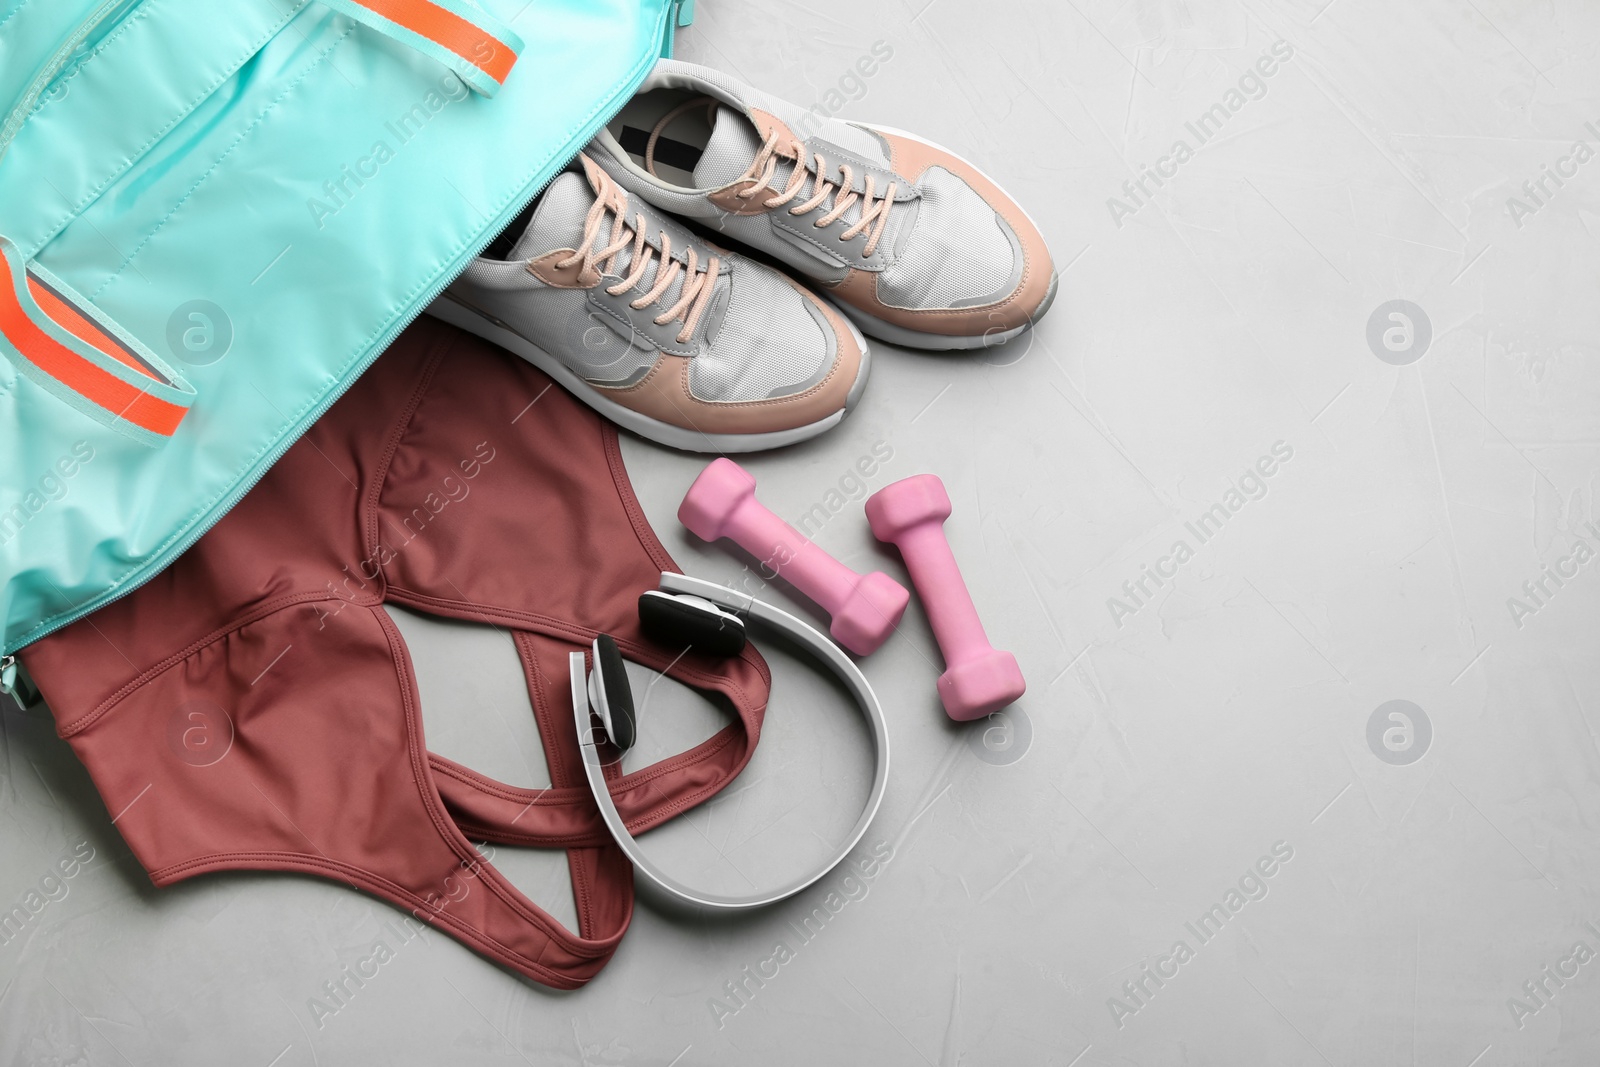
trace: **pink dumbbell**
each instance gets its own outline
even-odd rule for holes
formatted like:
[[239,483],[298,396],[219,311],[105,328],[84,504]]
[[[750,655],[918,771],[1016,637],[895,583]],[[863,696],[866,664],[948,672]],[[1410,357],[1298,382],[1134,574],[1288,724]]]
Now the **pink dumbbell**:
[[881,645],[898,624],[909,602],[909,591],[881,572],[859,575],[827,554],[755,499],[755,478],[732,461],[721,457],[707,466],[689,489],[677,513],[681,523],[706,542],[727,536],[824,608],[832,617],[830,631],[842,646],[860,655],[869,654]]
[[898,545],[948,666],[936,685],[949,717],[961,722],[980,718],[1012,703],[1025,692],[1025,682],[1013,654],[991,647],[943,530],[943,522],[952,512],[951,502],[939,477],[922,473],[885,486],[866,501],[865,511],[876,538]]

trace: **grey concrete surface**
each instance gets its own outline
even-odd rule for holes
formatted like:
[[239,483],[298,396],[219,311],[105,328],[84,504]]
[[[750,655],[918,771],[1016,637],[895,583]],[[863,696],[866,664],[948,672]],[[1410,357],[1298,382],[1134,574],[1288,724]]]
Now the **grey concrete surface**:
[[[1054,313],[1032,334],[986,355],[933,357],[883,345],[862,407],[825,438],[747,463],[780,514],[823,516],[816,540],[851,565],[904,572],[869,536],[862,494],[923,470],[942,475],[956,504],[948,532],[996,645],[1016,651],[1031,689],[1008,714],[965,728],[946,720],[933,693],[939,653],[916,606],[893,641],[862,664],[889,707],[894,757],[888,800],[862,847],[891,857],[852,889],[836,873],[799,899],[741,920],[689,922],[642,906],[613,963],[584,991],[559,995],[521,981],[438,934],[399,942],[388,907],[335,885],[293,877],[219,876],[153,891],[46,712],[0,711],[0,908],[36,890],[62,854],[93,855],[0,950],[0,1062],[7,1064],[580,1064],[1281,1065],[1476,1067],[1593,1063],[1600,1054],[1600,661],[1600,381],[1595,236],[1600,223],[1600,8],[1509,0],[1217,0],[704,0],[679,52],[824,110],[913,130],[980,163],[1026,204],[1052,243],[1064,280]],[[805,865],[850,819],[869,770],[853,713],[801,665],[776,656],[777,690],[757,759],[724,797],[646,839],[677,872],[716,884],[724,861],[777,880]],[[431,748],[517,783],[548,781],[511,646],[501,634],[406,615],[400,620],[418,663]],[[675,505],[704,460],[628,440],[625,456],[649,517],[687,571],[725,581],[754,580],[724,547],[699,545],[674,522]],[[677,750],[717,727],[717,713],[668,683],[653,693],[640,757]],[[527,893],[571,921],[564,859],[499,848],[494,858]],[[382,939],[394,958],[332,1012],[322,987]],[[856,65],[881,40],[893,53],[865,77]],[[852,472],[875,449],[888,455],[867,478]],[[752,982],[781,941],[787,959]]]

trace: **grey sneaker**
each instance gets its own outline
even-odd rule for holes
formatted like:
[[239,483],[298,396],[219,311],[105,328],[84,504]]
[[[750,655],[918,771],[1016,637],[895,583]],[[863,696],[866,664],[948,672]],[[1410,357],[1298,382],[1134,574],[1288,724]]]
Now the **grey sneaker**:
[[494,342],[535,364],[586,403],[624,428],[668,446],[695,451],[737,452],[782,446],[814,436],[839,423],[858,400],[868,376],[869,356],[865,340],[837,310],[778,271],[710,244],[628,195],[587,157],[580,155],[577,170],[564,171],[530,207],[519,235],[514,224],[429,307],[429,313]]
[[948,151],[903,131],[838,120],[778,100],[710,68],[662,59],[634,97],[587,150],[630,193],[663,210],[699,221],[777,259],[820,286],[868,335],[914,347],[961,350],[1002,343],[1042,317],[1056,294],[1057,278],[1042,234],[1018,205],[976,167]]

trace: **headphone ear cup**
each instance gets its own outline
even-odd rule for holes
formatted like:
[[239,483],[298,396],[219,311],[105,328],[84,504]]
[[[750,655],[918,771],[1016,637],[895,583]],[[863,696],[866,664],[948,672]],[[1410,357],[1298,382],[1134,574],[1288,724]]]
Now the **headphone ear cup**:
[[641,628],[646,634],[668,645],[689,645],[699,652],[726,657],[737,655],[745,646],[747,639],[744,623],[739,617],[699,597],[653,590],[640,594],[638,603]]
[[589,679],[590,702],[602,720],[608,740],[624,753],[632,748],[637,738],[636,712],[623,658],[614,639],[607,634],[599,634],[591,645],[594,663]]

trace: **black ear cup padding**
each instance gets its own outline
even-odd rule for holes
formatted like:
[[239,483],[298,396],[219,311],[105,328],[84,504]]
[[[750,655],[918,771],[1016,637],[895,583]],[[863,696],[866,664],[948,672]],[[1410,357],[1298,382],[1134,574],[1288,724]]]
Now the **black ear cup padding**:
[[639,611],[641,627],[645,633],[665,644],[678,646],[691,645],[695,651],[718,656],[733,656],[742,651],[746,643],[746,634],[743,622],[736,616],[720,610],[710,603],[653,590],[640,594]]
[[614,639],[607,634],[599,634],[594,643],[595,665],[610,713],[610,741],[618,748],[624,751],[631,749],[637,738],[636,715],[631,690],[622,656]]

